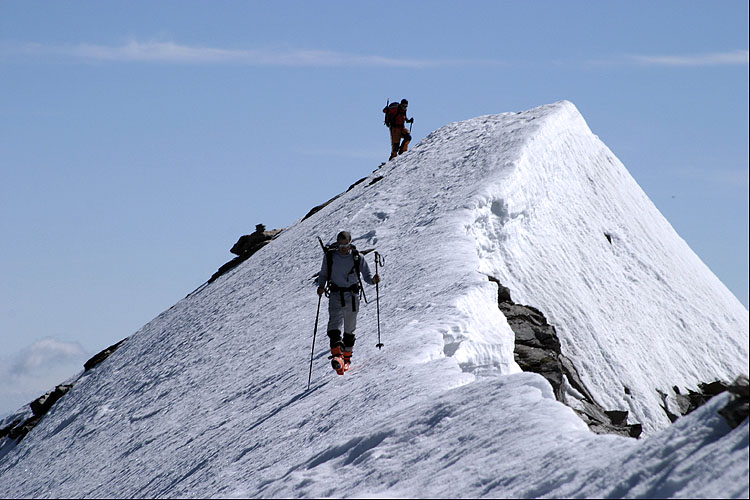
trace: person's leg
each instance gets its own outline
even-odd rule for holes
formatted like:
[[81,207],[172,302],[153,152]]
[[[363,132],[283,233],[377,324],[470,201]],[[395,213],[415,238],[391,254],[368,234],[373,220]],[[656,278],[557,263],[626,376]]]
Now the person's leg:
[[[349,364],[351,360],[353,348],[355,341],[355,332],[357,324],[357,317],[359,310],[359,296],[355,294],[348,294],[346,303],[346,307],[343,308],[344,328],[343,343],[342,341],[343,351],[343,356],[345,364]],[[354,306],[352,309],[352,300],[354,302]]]
[[329,312],[329,319],[327,332],[330,342],[331,353],[333,356],[337,356],[341,354],[343,346],[341,331],[344,324],[345,317],[344,313],[345,309],[340,302],[338,294],[330,294],[328,310]]
[[397,156],[401,139],[401,129],[397,127],[393,127],[390,129],[392,150],[390,156],[389,161]]
[[353,353],[353,347],[356,339],[354,333],[345,333],[343,337],[343,350],[342,354],[345,364],[350,364]]
[[404,128],[402,133],[403,141],[398,151],[398,154],[402,154],[408,150],[408,146],[412,138],[408,131]]

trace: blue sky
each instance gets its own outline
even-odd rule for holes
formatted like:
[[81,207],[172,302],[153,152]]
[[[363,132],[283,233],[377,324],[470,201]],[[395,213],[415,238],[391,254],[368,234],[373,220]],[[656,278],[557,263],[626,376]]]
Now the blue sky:
[[388,99],[409,98],[415,142],[444,124],[485,114],[518,111],[566,98],[576,104],[594,132],[612,149],[683,238],[747,307],[748,297],[748,9],[744,2],[221,2],[66,2],[0,1],[0,333],[0,360],[10,373],[39,347],[51,361],[59,344],[60,366],[121,340],[199,285],[230,257],[230,245],[260,222],[271,228],[285,227],[374,169],[389,155],[388,137],[380,111]]

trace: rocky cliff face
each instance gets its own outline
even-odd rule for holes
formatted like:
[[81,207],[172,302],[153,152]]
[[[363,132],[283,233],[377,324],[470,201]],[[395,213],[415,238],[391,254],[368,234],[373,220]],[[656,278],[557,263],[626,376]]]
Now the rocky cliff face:
[[[573,362],[562,353],[561,345],[554,326],[549,324],[543,314],[537,308],[514,303],[509,289],[505,287],[495,278],[490,276],[489,280],[498,285],[498,306],[506,318],[515,335],[514,357],[522,370],[540,374],[551,384],[557,400],[573,408],[594,432],[615,434],[638,438],[642,432],[642,424],[628,421],[628,411],[618,410],[607,410],[600,405],[585,386]],[[657,390],[662,399],[664,412],[672,422],[702,406],[713,397],[727,391],[732,394],[732,399],[720,412],[730,426],[735,428],[748,418],[750,392],[747,375],[741,374],[731,383],[718,380],[708,383],[699,383],[697,390],[689,390],[684,396],[677,385],[673,387],[674,395],[670,396]]]
[[493,277],[488,278],[498,285],[498,306],[503,313],[515,335],[514,358],[522,370],[540,374],[551,384],[557,400],[572,407],[595,433],[611,433],[636,438],[641,435],[642,427],[639,423],[628,423],[628,412],[619,410],[606,410],[599,404],[586,387],[572,361],[561,352],[561,345],[554,326],[549,324],[543,314],[534,307],[514,303],[509,290]]

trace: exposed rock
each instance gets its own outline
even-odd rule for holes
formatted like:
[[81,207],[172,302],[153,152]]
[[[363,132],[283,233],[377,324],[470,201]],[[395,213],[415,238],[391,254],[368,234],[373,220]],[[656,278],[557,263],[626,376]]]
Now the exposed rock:
[[621,410],[613,411],[602,410],[598,404],[592,403],[585,400],[580,400],[576,403],[582,405],[583,409],[573,408],[582,420],[586,423],[593,432],[600,434],[615,434],[627,437],[638,438],[642,432],[642,425],[637,423],[633,424],[627,424],[628,411]]
[[698,385],[698,386],[703,397],[708,396],[707,400],[708,399],[727,390],[728,386],[727,384],[719,380],[709,383],[702,383]]
[[678,394],[672,397],[662,391],[656,390],[662,401],[662,408],[671,422],[675,422],[679,417],[687,413],[690,406],[690,400],[685,396]]
[[229,251],[239,256],[222,265],[212,276],[207,283],[208,285],[230,270],[242,263],[280,234],[284,229],[277,229],[270,231],[266,231],[264,224],[257,224],[255,232],[248,235],[242,235]]
[[255,232],[248,235],[242,235],[229,251],[232,253],[239,256],[243,256],[249,253],[252,254],[261,248],[282,231],[279,229],[268,232],[263,224],[257,224]]
[[727,390],[727,383],[718,380],[710,383],[699,383],[697,392],[689,389],[686,394],[682,394],[677,386],[673,387],[674,395],[669,395],[659,390],[657,390],[663,402],[662,407],[671,421],[690,413],[704,404],[714,396]]
[[747,375],[739,375],[727,388],[728,391],[738,397],[748,399],[750,398],[750,381]]
[[7,436],[12,439],[16,439],[20,442],[38,423],[42,417],[40,414],[39,416],[34,416],[24,421],[21,425],[11,428]]
[[121,344],[127,340],[127,336],[126,338],[107,348],[98,353],[94,356],[84,363],[84,371],[87,371],[93,368],[102,362],[110,356],[113,352],[119,348]]
[[21,440],[36,426],[57,401],[61,398],[72,388],[72,384],[61,384],[46,393],[30,403],[30,407],[32,411],[32,416],[24,421],[21,419],[14,420],[10,425],[0,429],[0,439],[6,437]]
[[750,383],[747,375],[741,375],[731,384],[726,388],[733,396],[730,402],[723,408],[719,412],[727,421],[732,428],[736,428],[748,418],[750,411]]
[[42,416],[47,413],[52,406],[73,387],[71,386],[73,385],[63,384],[55,387],[53,390],[46,393],[30,403],[31,410],[35,416]]
[[509,288],[503,286],[496,278],[489,276],[489,280],[495,282],[498,287],[498,303],[513,303],[510,292]]
[[730,427],[735,428],[748,419],[748,415],[750,411],[750,405],[747,400],[733,399],[728,405],[718,412],[727,420]]
[[[350,186],[346,191],[347,192],[348,192],[358,185],[363,182],[367,179],[367,177],[363,177]],[[371,185],[378,181],[374,181],[369,184],[370,185]]]
[[614,425],[620,425],[625,424],[628,416],[628,411],[616,410],[608,410],[604,412]]
[[0,428],[0,439],[1,439],[9,435],[13,429],[14,428],[24,420],[20,419],[17,419],[12,422],[8,425],[2,428]]
[[733,396],[729,403],[719,412],[727,421],[732,428],[736,427],[747,418],[750,398],[750,386],[747,375],[740,375],[734,382],[728,384],[720,380],[708,383],[699,383],[697,391],[688,390],[688,394],[682,394],[677,386],[673,387],[674,395],[669,395],[657,389],[663,403],[662,408],[672,423],[679,418],[690,413],[704,404],[713,397],[726,391],[731,392]]
[[[511,300],[510,290],[490,275],[488,279],[498,285],[498,306],[503,313],[515,335],[514,358],[522,370],[540,374],[550,382],[557,400],[572,407],[592,431],[599,433],[612,433],[632,437],[639,437],[642,431],[641,424],[627,424],[628,412],[623,410],[605,410],[599,405],[586,387],[572,361],[561,353],[561,345],[554,326],[549,324],[542,312],[531,306],[517,304]],[[577,395],[572,402],[567,386],[574,390]]]
[[323,203],[312,208],[302,219],[302,221],[306,220],[307,219],[316,213],[321,210],[341,196],[341,194],[340,194],[336,196]]
[[570,386],[583,396],[585,400],[594,401],[594,398],[589,391],[581,379],[579,374],[572,361],[567,356],[560,354],[559,356],[563,369],[565,375]]
[[[340,193],[327,201],[323,203],[312,208],[302,219],[303,221],[307,219],[324,208],[331,203],[343,195],[345,193]],[[351,185],[349,187],[345,192],[349,192],[355,187],[365,181],[368,178],[366,177],[360,179]],[[367,185],[370,186],[383,179],[383,176],[377,176]],[[378,168],[382,167],[385,164],[383,163]],[[374,172],[378,171],[376,169]]]
[[[73,386],[72,384],[61,384],[33,401],[29,405],[33,415],[25,420],[19,419],[14,420],[11,424],[0,429],[0,440],[6,437],[21,440],[34,428],[49,411],[57,401],[65,395]],[[84,364],[84,371],[88,371],[102,362],[118,348],[127,338],[105,349],[94,356]]]

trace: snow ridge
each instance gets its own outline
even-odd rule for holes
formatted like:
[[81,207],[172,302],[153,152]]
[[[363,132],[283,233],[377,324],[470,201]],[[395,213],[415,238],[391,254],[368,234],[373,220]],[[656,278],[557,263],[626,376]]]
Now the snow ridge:
[[540,118],[545,123],[524,148],[511,181],[490,183],[483,207],[478,209],[475,233],[483,270],[498,277],[520,302],[537,306],[558,329],[564,353],[574,360],[586,384],[605,407],[629,410],[634,421],[642,423],[647,433],[667,424],[665,413],[660,410],[658,390],[669,391],[676,385],[685,389],[718,378],[730,381],[748,368],[748,313],[744,307],[680,238],[615,156],[590,130],[571,102],[556,103],[557,112]]
[[[649,394],[659,387],[734,375],[747,367],[747,313],[668,226],[613,155],[590,132],[572,103],[562,102],[519,113],[489,115],[445,126],[369,176],[378,183],[362,182],[308,218],[296,222],[248,260],[153,319],[96,368],[86,372],[20,444],[0,441],[0,495],[11,497],[169,497],[482,496],[601,496],[609,490],[587,478],[604,477],[626,461],[630,474],[617,492],[628,495],[658,478],[676,495],[688,495],[695,481],[669,481],[685,476],[704,479],[702,493],[721,496],[747,494],[747,422],[732,431],[714,416],[719,400],[684,418],[684,427],[655,431],[666,424]],[[317,302],[313,277],[323,260],[316,238],[330,239],[341,229],[350,230],[359,249],[376,247],[386,258],[380,290],[383,351],[374,348],[377,328],[373,303],[361,312],[352,370],[340,378],[328,367],[325,325],[318,332],[311,389],[306,391],[310,345]],[[654,435],[645,441],[592,434],[571,409],[557,402],[548,382],[536,374],[521,373],[513,358],[514,334],[497,306],[497,288],[486,275],[498,276],[518,301],[538,307],[557,328],[565,354],[574,360],[594,395],[607,406],[628,408]],[[683,455],[660,455],[654,448],[677,439],[690,454],[728,467],[706,476],[705,461],[679,470],[665,467]],[[701,428],[709,437],[695,444],[688,437]],[[646,462],[653,464],[649,477],[637,473]],[[623,383],[632,388],[632,399],[619,394]]]

